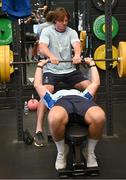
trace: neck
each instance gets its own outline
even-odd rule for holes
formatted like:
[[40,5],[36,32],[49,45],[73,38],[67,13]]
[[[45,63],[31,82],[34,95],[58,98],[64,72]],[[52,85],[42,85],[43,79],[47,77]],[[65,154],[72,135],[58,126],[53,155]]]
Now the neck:
[[66,30],[61,30],[56,27],[55,26],[55,30],[60,33],[63,33],[67,30],[65,29]]

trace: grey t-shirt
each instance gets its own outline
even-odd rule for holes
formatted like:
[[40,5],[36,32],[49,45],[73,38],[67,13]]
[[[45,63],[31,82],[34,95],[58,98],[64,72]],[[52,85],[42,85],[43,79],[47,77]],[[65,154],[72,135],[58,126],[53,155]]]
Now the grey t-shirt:
[[81,41],[79,40],[77,32],[69,27],[67,27],[65,32],[62,33],[55,30],[55,25],[51,25],[48,27],[43,29],[42,34],[41,32],[39,43],[46,43],[48,46],[50,50],[59,60],[66,61],[71,61],[71,62],[59,63],[58,65],[50,64],[52,63],[47,63],[44,67],[44,72],[50,72],[56,74],[63,74],[73,72],[76,68],[75,69],[75,65],[72,64],[72,46],[71,45],[76,42],[77,42]]
[[45,28],[53,24],[50,22],[45,22],[43,23],[38,25],[37,34],[40,38],[41,33],[43,30]]

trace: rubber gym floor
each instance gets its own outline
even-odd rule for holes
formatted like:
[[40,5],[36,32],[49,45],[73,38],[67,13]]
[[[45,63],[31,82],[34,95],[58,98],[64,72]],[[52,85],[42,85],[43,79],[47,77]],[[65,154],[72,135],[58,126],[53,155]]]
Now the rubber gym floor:
[[[48,142],[46,147],[39,148],[32,145],[27,145],[23,142],[17,141],[16,115],[15,109],[5,109],[0,111],[0,153],[0,179],[57,179],[59,178],[54,166],[56,154],[56,150],[55,146],[53,142]],[[75,178],[78,179],[126,179],[126,118],[126,104],[114,104],[113,107],[113,116],[114,132],[113,136],[106,136],[104,133],[103,137],[99,143],[96,148],[96,153],[98,158],[100,169],[100,175],[96,177],[88,177],[82,176]],[[24,129],[28,127],[32,135],[34,135],[36,114],[35,112],[30,112],[28,116],[24,116],[23,120],[24,124]],[[45,133],[47,133],[47,129],[49,128],[45,128]]]

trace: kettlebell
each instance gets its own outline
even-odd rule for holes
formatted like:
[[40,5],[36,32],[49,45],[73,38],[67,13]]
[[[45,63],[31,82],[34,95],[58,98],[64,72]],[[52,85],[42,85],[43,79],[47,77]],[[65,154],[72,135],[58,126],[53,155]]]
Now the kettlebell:
[[38,106],[38,102],[39,103],[37,99],[35,99],[33,94],[32,93],[32,97],[28,102],[28,109],[31,111],[36,111]]

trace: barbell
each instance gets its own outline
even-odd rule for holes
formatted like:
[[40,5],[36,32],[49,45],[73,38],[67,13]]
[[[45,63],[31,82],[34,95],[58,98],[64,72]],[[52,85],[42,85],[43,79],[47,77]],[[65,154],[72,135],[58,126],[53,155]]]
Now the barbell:
[[[12,54],[10,52],[10,46],[8,45],[4,45],[6,46],[0,46],[0,83],[10,82],[10,76],[14,71],[14,65],[33,64],[36,64],[40,61],[28,61],[14,62],[12,56]],[[118,55],[120,56],[116,59],[112,58],[113,59],[94,59],[94,61],[109,61],[112,66],[114,61],[118,62],[117,63],[117,66],[118,74],[120,78],[122,77],[126,77],[126,52],[125,54],[126,46],[126,42],[119,42],[118,51]],[[65,61],[61,60],[60,63],[71,62],[70,60]],[[84,59],[83,61],[82,59],[82,63],[85,63]],[[50,61],[49,62],[50,64]]]

